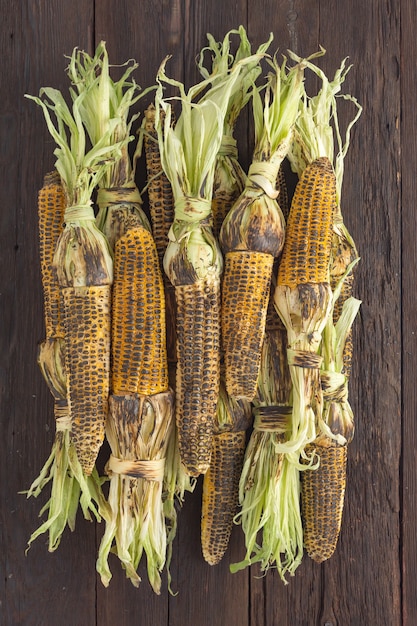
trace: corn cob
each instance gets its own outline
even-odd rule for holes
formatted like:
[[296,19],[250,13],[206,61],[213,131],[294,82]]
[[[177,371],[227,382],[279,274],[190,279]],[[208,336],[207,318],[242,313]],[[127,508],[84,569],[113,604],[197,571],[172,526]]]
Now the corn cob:
[[329,283],[329,272],[333,219],[335,203],[335,179],[332,166],[327,158],[321,158],[306,167],[296,187],[291,205],[284,248],[279,267],[277,285],[274,298],[276,308],[287,329],[289,349],[288,356],[294,391],[292,425],[293,431],[289,441],[291,446],[302,448],[315,438],[318,420],[322,412],[322,396],[319,374],[319,369],[322,358],[317,354],[320,344],[322,332],[331,313],[332,295]]
[[353,101],[357,109],[356,115],[347,127],[345,144],[342,146],[342,137],[339,129],[335,94],[339,91],[349,68],[345,69],[345,59],[331,83],[321,70],[311,64],[307,64],[322,81],[322,88],[317,96],[304,99],[295,130],[295,142],[289,153],[289,158],[294,170],[301,176],[306,166],[319,157],[325,156],[333,163],[335,137],[337,141],[338,152],[334,160],[336,189],[330,269],[330,282],[333,293],[332,312],[323,330],[321,352],[323,356],[321,383],[323,395],[323,411],[316,440],[306,446],[307,457],[315,452],[320,461],[318,469],[302,472],[302,502],[305,546],[310,556],[320,562],[330,557],[334,552],[340,530],[346,479],[346,466],[347,444],[351,441],[354,431],[353,413],[348,402],[347,384],[351,365],[351,326],[360,303],[352,297],[352,268],[358,259],[355,245],[343,222],[340,206],[341,189],[343,177],[343,162],[349,143],[350,129],[361,113],[361,108],[353,97],[344,95],[343,99]]
[[148,181],[147,185],[152,231],[160,262],[162,269],[163,263],[163,258],[168,242],[168,231],[174,219],[174,199],[171,185],[162,167],[158,141],[158,136],[155,127],[155,107],[152,103],[145,111],[144,136],[144,140],[147,175]]
[[[260,364],[263,335],[261,329],[265,327],[270,282],[274,257],[268,253],[248,251],[235,251],[227,254],[224,274],[222,295],[224,304],[221,313],[223,345],[225,351],[226,379],[227,390],[230,395],[237,397],[245,396],[251,399],[256,388]],[[240,294],[245,291],[248,293],[244,306],[240,299]],[[242,311],[242,320],[237,324],[237,311]]]
[[141,395],[151,395],[168,390],[168,375],[166,351],[165,323],[161,323],[162,313],[165,309],[164,290],[160,271],[156,271],[158,260],[155,244],[151,235],[143,226],[130,231],[116,242],[114,262],[114,279],[112,301],[112,391],[116,396],[122,393],[137,393]]
[[[192,476],[207,472],[209,465],[220,374],[219,306],[220,302],[220,276],[222,269],[222,257],[211,228],[211,205],[216,155],[221,143],[223,125],[229,97],[245,63],[250,63],[254,59],[248,56],[230,72],[217,76],[215,80],[209,79],[193,87],[186,93],[183,84],[166,77],[164,64],[160,68],[157,79],[159,84],[156,99],[156,123],[162,166],[171,184],[175,202],[175,218],[169,232],[169,243],[164,256],[164,269],[175,289],[177,308],[177,339],[176,418],[181,458],[187,472]],[[171,124],[172,107],[163,97],[162,81],[179,88],[182,111],[174,128]],[[194,101],[203,89],[204,97],[198,102]]]
[[97,569],[105,586],[109,584],[111,574],[108,564],[108,555],[114,540],[117,553],[133,585],[138,586],[140,579],[136,571],[144,550],[146,554],[149,580],[155,592],[160,593],[161,580],[160,573],[166,561],[167,542],[171,545],[173,537],[165,528],[163,489],[165,457],[173,434],[173,394],[168,388],[168,370],[165,341],[165,314],[163,284],[156,247],[151,234],[143,226],[129,231],[117,241],[115,248],[114,267],[112,338],[112,392],[106,430],[112,453],[106,468],[110,478],[109,503],[112,511],[99,550]]
[[98,452],[104,440],[104,430],[109,390],[110,358],[110,299],[111,293],[109,285],[97,285],[95,286],[69,287],[63,289],[65,312],[66,342],[66,363],[68,370],[68,402],[72,423],[72,436],[80,463],[87,475],[92,472]]
[[233,519],[237,512],[238,504],[239,480],[242,469],[246,440],[246,431],[252,422],[250,404],[245,401],[236,401],[227,394],[224,385],[221,385],[217,407],[211,461],[203,481],[201,532],[201,540],[203,557],[211,566],[219,563],[227,549],[233,525]]
[[[225,257],[225,271],[222,290],[222,343],[225,361],[227,390],[232,395],[252,400],[255,396],[260,364],[260,353],[265,331],[265,322],[274,258],[278,257],[283,246],[285,225],[283,214],[276,200],[278,193],[275,186],[279,168],[290,144],[292,130],[297,114],[299,97],[301,93],[303,69],[300,64],[287,73],[284,64],[281,68],[275,62],[272,66],[274,71],[270,75],[263,104],[255,88],[253,94],[256,137],[254,154],[244,191],[224,220],[220,234],[220,244]],[[242,281],[244,289],[236,294],[232,266],[240,268],[244,258],[246,267],[245,276],[254,276],[249,286]],[[280,102],[285,92],[285,106]],[[249,318],[252,326],[246,325]],[[236,299],[239,304],[236,309]]]
[[54,399],[54,411],[56,431],[51,453],[38,476],[27,491],[27,497],[37,497],[51,480],[51,497],[41,510],[40,515],[48,511],[48,518],[31,535],[28,546],[41,534],[48,532],[48,548],[51,552],[57,549],[66,526],[74,530],[77,510],[80,503],[85,518],[91,520],[93,515],[99,522],[106,507],[97,472],[88,477],[83,475],[74,447],[71,436],[71,422],[67,400],[67,380],[65,367],[64,316],[64,306],[61,292],[52,265],[54,251],[60,234],[62,230],[65,205],[65,196],[59,175],[55,172],[45,176],[44,185],[38,195],[38,207],[41,271],[45,305],[44,309],[47,338],[41,343],[38,353],[38,363]]
[[182,461],[191,477],[207,472],[210,462],[214,424],[214,415],[219,388],[220,368],[220,342],[219,331],[220,283],[217,277],[209,276],[190,285],[179,285],[175,287],[177,310],[177,368],[176,391],[176,420],[179,433],[179,448]]
[[62,315],[62,307],[60,290],[52,266],[55,247],[63,227],[64,212],[66,203],[65,193],[58,172],[54,171],[45,176],[43,187],[38,191],[39,246],[44,302],[44,311],[46,338],[64,337],[64,321]]
[[239,479],[242,466],[246,439],[245,431],[238,432],[225,432],[214,435],[213,440],[213,448],[210,466],[204,477],[202,509],[202,526],[201,535],[203,557],[211,565],[215,565],[220,562],[227,548],[232,530],[234,516],[237,512]]
[[331,557],[335,549],[340,530],[345,489],[347,454],[347,446],[340,445],[333,440],[328,438],[322,446],[316,442],[306,447],[306,454],[310,455],[314,453],[319,457],[320,463],[319,468],[315,470],[302,472],[302,509],[304,533],[304,545],[309,556],[315,561],[319,563]]

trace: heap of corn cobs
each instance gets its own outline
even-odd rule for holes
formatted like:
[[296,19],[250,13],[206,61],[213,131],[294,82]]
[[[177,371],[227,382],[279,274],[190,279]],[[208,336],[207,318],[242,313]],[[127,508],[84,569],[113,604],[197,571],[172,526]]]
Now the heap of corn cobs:
[[[218,564],[226,551],[233,524],[241,524],[247,550],[241,562],[229,565],[232,572],[257,562],[263,571],[274,566],[284,582],[299,566],[304,551],[318,563],[331,557],[340,531],[345,487],[347,448],[353,436],[353,414],[347,398],[352,352],[351,328],[361,302],[352,296],[353,270],[359,257],[340,210],[343,167],[351,129],[362,111],[355,98],[341,91],[348,69],[344,60],[331,81],[314,61],[326,52],[322,49],[304,60],[291,53],[281,59],[268,53],[272,36],[253,53],[245,31],[241,26],[218,42],[210,35],[197,60],[202,80],[187,91],[182,83],[167,75],[168,58],[162,62],[153,87],[141,92],[132,76],[137,64],[126,62],[121,79],[113,79],[105,45],[102,41],[93,57],[75,48],[68,64],[69,91],[64,97],[57,89],[43,88],[36,99],[55,143],[55,170],[45,176],[38,203],[46,337],[39,349],[39,365],[54,398],[56,433],[51,455],[26,494],[37,497],[49,484],[52,494],[40,513],[47,517],[28,542],[47,532],[51,552],[57,548],[66,525],[73,531],[77,512],[105,523],[96,565],[104,586],[111,580],[108,555],[115,552],[133,585],[139,585],[138,565],[145,557],[149,580],[156,593],[160,593],[162,569],[169,569],[180,504],[204,474],[201,525],[202,554],[210,565]],[[234,130],[239,115],[247,105],[253,114],[255,134],[252,160],[247,173],[240,166]],[[133,106],[144,96],[153,98],[138,126],[139,140],[132,160]],[[355,110],[344,134],[339,127],[337,105]],[[312,96],[305,93],[305,72],[317,75],[321,90]],[[290,203],[286,183],[289,166],[298,180]],[[138,191],[136,167],[146,168],[146,189]],[[107,457],[102,477],[96,466],[100,449]]]

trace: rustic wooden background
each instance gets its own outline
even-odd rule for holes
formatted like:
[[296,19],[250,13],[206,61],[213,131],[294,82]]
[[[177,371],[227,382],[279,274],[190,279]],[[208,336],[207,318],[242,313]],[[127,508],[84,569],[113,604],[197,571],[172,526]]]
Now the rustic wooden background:
[[[116,0],[0,0],[0,148],[0,359],[0,623],[5,625],[120,626],[359,626],[411,626],[417,623],[416,565],[417,549],[415,522],[417,496],[416,425],[417,320],[416,315],[416,175],[417,165],[416,108],[417,9],[414,0],[273,0]],[[328,52],[320,64],[331,75],[346,55],[353,65],[345,86],[363,104],[364,112],[354,130],[346,167],[343,196],[344,217],[362,255],[355,294],[364,301],[355,328],[356,357],[349,395],[357,418],[356,436],[349,449],[348,482],[343,527],[337,552],[329,562],[318,566],[306,558],[286,587],[273,570],[260,579],[256,570],[230,575],[228,565],[244,555],[240,528],[234,528],[229,551],[221,565],[212,568],[203,561],[199,544],[200,487],[186,502],[180,517],[172,564],[175,598],[164,589],[160,597],[154,596],[141,566],[144,581],[138,591],[132,587],[115,557],[111,564],[113,576],[109,589],[104,589],[95,573],[95,559],[102,528],[79,517],[74,535],[66,531],[57,553],[49,554],[41,537],[25,556],[26,541],[38,523],[37,514],[44,501],[28,500],[17,492],[28,487],[49,455],[54,431],[51,398],[36,364],[37,343],[44,337],[37,241],[36,195],[45,173],[53,167],[53,146],[39,109],[22,95],[36,94],[42,85],[66,89],[65,57],[76,45],[92,53],[99,40],[105,39],[113,64],[134,57],[140,65],[135,78],[144,87],[152,84],[163,56],[170,54],[169,74],[190,83],[196,80],[195,54],[206,42],[207,31],[219,38],[242,23],[253,43],[258,45],[273,30],[275,47],[307,55],[324,46]],[[250,158],[251,134],[247,116],[240,121],[239,142],[243,163]]]

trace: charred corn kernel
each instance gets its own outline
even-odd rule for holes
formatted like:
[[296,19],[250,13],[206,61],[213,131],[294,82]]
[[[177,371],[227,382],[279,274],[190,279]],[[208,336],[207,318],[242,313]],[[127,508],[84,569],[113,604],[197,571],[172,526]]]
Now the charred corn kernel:
[[324,445],[310,444],[305,448],[308,455],[315,450],[320,459],[320,463],[317,469],[307,469],[301,473],[301,497],[304,539],[304,545],[309,556],[316,562],[322,562],[331,557],[335,550],[340,532],[342,517],[346,480],[347,446],[342,446],[329,439]]
[[303,172],[295,190],[287,223],[286,236],[278,273],[278,285],[284,285],[294,288],[301,284],[312,283],[324,283],[330,280],[329,269],[332,240],[332,231],[333,215],[335,207],[336,181],[333,168],[327,156],[317,159],[307,166]]
[[239,480],[242,469],[245,447],[245,431],[238,432],[225,432],[214,435],[210,466],[204,477],[203,486],[201,533],[202,549],[204,558],[211,566],[220,562],[227,548],[233,524],[233,519],[237,511],[238,501]]
[[45,176],[43,186],[39,191],[38,198],[39,243],[44,302],[44,311],[46,334],[46,338],[64,337],[63,307],[59,285],[53,267],[53,258],[58,238],[62,231],[64,214],[66,203],[64,190],[58,172],[54,171]]
[[285,176],[282,164],[279,168],[277,178],[276,187],[279,193],[277,198],[279,206],[281,210],[284,217],[285,221],[287,221],[289,213],[289,201],[288,190]]
[[219,346],[220,340],[219,333],[220,287],[218,277],[208,277],[189,285],[175,286],[177,309],[177,368],[176,391],[176,416],[179,438],[179,448],[182,462],[189,475],[196,476],[207,471],[210,461],[214,423],[219,386],[220,372]]
[[145,111],[145,137],[144,141],[148,184],[148,189],[149,207],[152,226],[152,231],[162,268],[162,261],[168,242],[168,232],[174,218],[174,202],[171,184],[168,179],[162,168],[158,139],[157,133],[155,129],[155,108],[152,103]]
[[85,473],[91,475],[98,452],[103,442],[109,392],[110,346],[110,309],[111,287],[107,285],[97,286],[69,287],[63,289],[65,310],[66,350],[68,401],[72,426],[72,436],[80,463]]
[[143,395],[152,395],[168,390],[168,377],[165,322],[165,300],[162,276],[155,244],[152,235],[144,228],[140,227],[131,230],[118,240],[115,247],[114,264],[114,276],[112,300],[112,361],[111,384],[113,393],[117,395],[136,393]]
[[[226,387],[229,394],[235,397],[242,397],[252,400],[255,395],[260,365],[261,346],[264,338],[266,317],[270,292],[271,275],[274,259],[272,255],[260,252],[246,251],[227,252],[222,289],[222,341],[224,353],[226,372]],[[247,295],[245,303],[245,308],[242,312],[241,294],[245,291]],[[241,314],[239,318],[235,315],[238,310]]]

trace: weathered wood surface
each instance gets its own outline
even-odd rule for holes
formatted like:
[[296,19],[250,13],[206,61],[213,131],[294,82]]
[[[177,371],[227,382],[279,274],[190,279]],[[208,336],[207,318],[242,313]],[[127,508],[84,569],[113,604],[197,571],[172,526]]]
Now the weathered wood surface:
[[[2,170],[0,229],[0,446],[0,624],[40,625],[215,626],[225,624],[244,626],[307,626],[412,625],[417,623],[416,576],[417,546],[415,527],[417,484],[415,412],[417,408],[414,375],[417,368],[415,274],[416,255],[415,178],[417,155],[415,136],[415,2],[405,0],[329,2],[289,1],[145,0],[138,2],[99,0],[20,0],[1,0],[1,49],[0,161]],[[115,556],[110,562],[114,578],[105,590],[95,572],[95,556],[103,528],[79,517],[75,533],[66,532],[56,553],[49,555],[44,539],[37,539],[25,557],[26,541],[38,523],[37,515],[47,496],[28,500],[17,492],[28,487],[49,455],[54,433],[51,398],[36,364],[37,343],[44,338],[36,223],[36,196],[44,175],[53,166],[53,146],[40,112],[23,94],[36,94],[42,85],[65,89],[65,58],[76,45],[92,53],[98,40],[105,39],[113,64],[133,57],[140,63],[135,78],[144,87],[153,83],[158,66],[166,54],[172,54],[168,73],[191,84],[197,77],[194,59],[210,31],[217,39],[241,23],[247,27],[250,40],[257,45],[274,32],[274,48],[310,55],[321,44],[328,50],[321,66],[331,75],[346,55],[353,65],[345,84],[364,106],[363,115],[355,128],[346,164],[343,198],[345,220],[354,237],[362,258],[357,274],[356,295],[364,301],[355,328],[355,363],[349,394],[357,418],[355,438],[349,449],[348,482],[343,526],[337,552],[329,562],[318,566],[306,558],[286,587],[273,570],[260,579],[255,568],[231,576],[228,565],[242,558],[244,545],[239,526],[234,529],[229,550],[220,566],[210,567],[202,559],[199,541],[201,486],[186,501],[180,516],[172,563],[173,588],[179,595],[169,595],[164,575],[162,595],[155,596],[147,582],[145,565],[139,566],[143,581],[138,591],[127,580]],[[247,164],[253,143],[248,114],[239,123],[239,144],[242,162]]]

